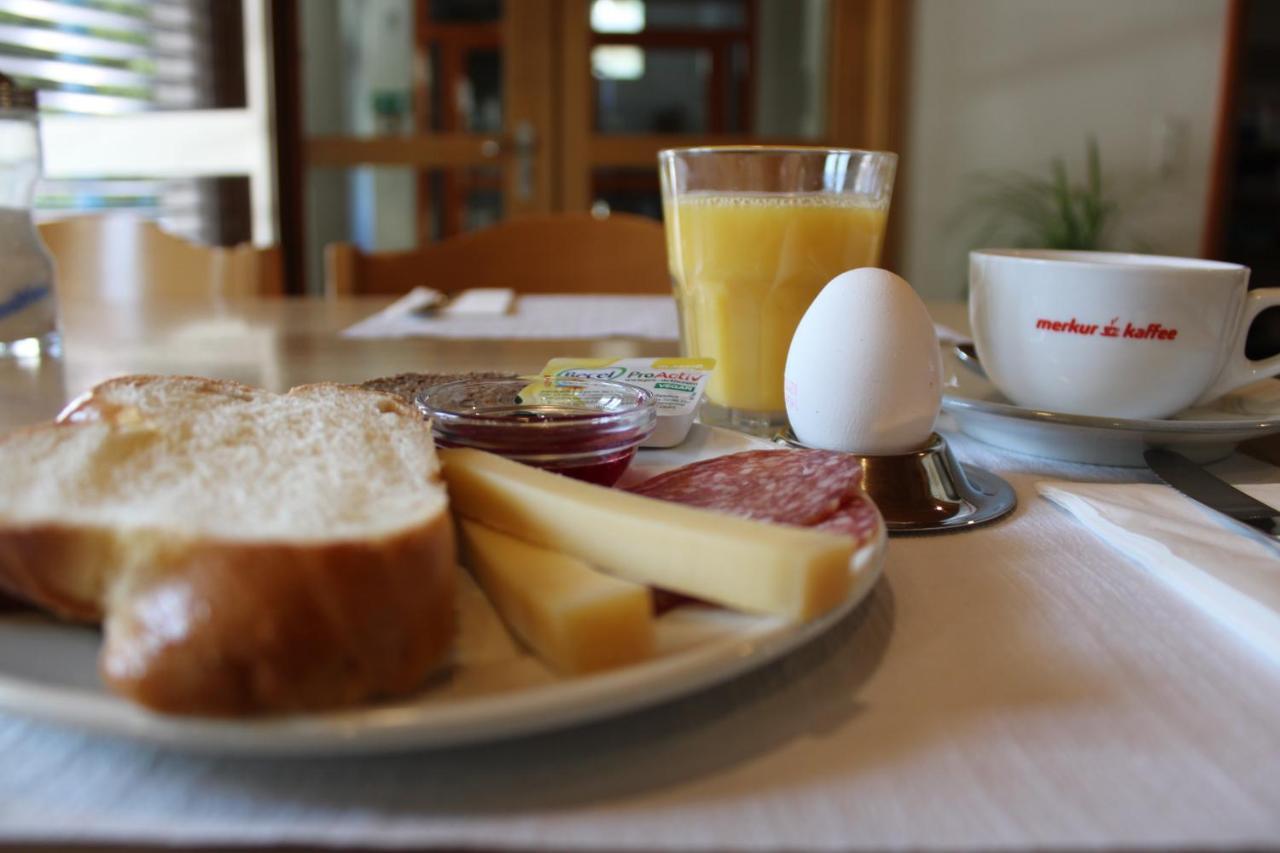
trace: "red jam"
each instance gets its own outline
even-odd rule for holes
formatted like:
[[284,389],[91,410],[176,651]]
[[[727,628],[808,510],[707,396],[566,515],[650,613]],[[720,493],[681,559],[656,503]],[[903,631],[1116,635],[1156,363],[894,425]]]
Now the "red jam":
[[643,389],[623,383],[553,377],[530,377],[515,379],[477,379],[452,382],[426,389],[416,400],[421,411],[432,420],[434,434],[439,446],[481,449],[580,480],[606,486],[614,485],[629,465],[639,444],[649,436],[656,424],[656,410],[651,396]]

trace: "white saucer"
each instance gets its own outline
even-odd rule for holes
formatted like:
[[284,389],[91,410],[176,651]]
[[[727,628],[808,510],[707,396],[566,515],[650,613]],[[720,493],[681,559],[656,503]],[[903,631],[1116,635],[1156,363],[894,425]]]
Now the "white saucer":
[[1225,457],[1241,442],[1280,432],[1280,381],[1269,379],[1246,386],[1207,404],[1183,411],[1169,419],[1125,419],[1094,417],[1033,410],[1013,405],[984,377],[976,364],[970,367],[957,358],[951,346],[943,346],[944,395],[942,409],[953,417],[960,431],[986,443],[1017,452],[1073,462],[1130,467],[1146,467],[1141,453],[1151,447],[1172,447],[1202,465]]

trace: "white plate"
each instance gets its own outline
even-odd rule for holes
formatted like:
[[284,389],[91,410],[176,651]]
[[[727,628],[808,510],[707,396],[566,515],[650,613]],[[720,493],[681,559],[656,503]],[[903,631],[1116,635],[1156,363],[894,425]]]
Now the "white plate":
[[[193,751],[262,755],[313,755],[374,753],[459,745],[551,730],[650,706],[715,684],[762,665],[817,637],[842,619],[866,596],[880,574],[886,541],[883,528],[873,548],[865,550],[848,597],[837,609],[814,621],[796,626],[780,619],[702,608],[676,608],[658,619],[658,654],[653,660],[603,674],[559,679],[514,645],[479,590],[466,581],[459,594],[460,629],[454,664],[449,675],[414,698],[364,709],[243,721],[227,721],[154,715],[105,691],[95,671],[100,636],[95,630],[62,624],[32,612],[0,613],[0,710],[85,730]],[[642,452],[629,475],[631,481],[689,461],[760,446],[757,439],[696,425],[688,441],[678,449]]]
[[1073,462],[1145,468],[1142,452],[1151,447],[1175,448],[1200,464],[1227,457],[1240,442],[1280,432],[1280,381],[1268,379],[1242,388],[1203,406],[1191,408],[1169,419],[1121,419],[1083,416],[1026,409],[1010,403],[975,367],[961,363],[950,346],[943,346],[944,397],[943,410],[951,415],[962,432],[1004,449]]

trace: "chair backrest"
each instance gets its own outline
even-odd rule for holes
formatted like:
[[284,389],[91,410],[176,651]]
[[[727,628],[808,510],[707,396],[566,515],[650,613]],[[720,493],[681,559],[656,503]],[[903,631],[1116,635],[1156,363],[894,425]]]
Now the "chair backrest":
[[89,297],[111,301],[133,301],[155,297],[189,296],[231,297],[262,294],[277,295],[283,291],[282,259],[277,247],[260,249],[246,244],[229,248],[199,246],[163,231],[156,224],[127,214],[80,216],[40,224],[39,233],[55,260],[58,291],[71,297]]
[[447,293],[471,287],[509,287],[525,293],[587,292],[606,293],[670,293],[670,282],[662,224],[645,217],[618,213],[601,219],[588,214],[561,214],[516,219],[407,252],[364,253],[349,243],[330,244],[325,251],[326,295],[369,294],[401,294],[421,284]]

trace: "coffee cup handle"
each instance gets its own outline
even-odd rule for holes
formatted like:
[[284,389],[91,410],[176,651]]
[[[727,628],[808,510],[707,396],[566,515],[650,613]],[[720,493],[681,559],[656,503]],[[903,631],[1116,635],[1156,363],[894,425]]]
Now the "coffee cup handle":
[[1245,340],[1256,317],[1265,309],[1280,304],[1280,287],[1251,290],[1247,295],[1243,320],[1239,328],[1238,338],[1233,345],[1229,360],[1211,387],[1201,395],[1198,402],[1207,402],[1244,385],[1280,374],[1280,354],[1256,361],[1248,359],[1245,354]]

